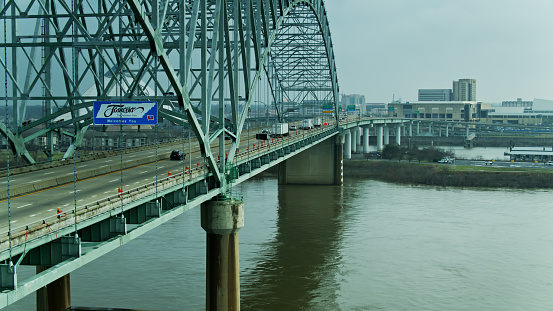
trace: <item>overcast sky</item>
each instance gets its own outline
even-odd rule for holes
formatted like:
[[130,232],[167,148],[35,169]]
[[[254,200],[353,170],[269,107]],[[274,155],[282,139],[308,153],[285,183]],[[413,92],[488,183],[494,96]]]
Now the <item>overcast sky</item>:
[[553,100],[553,0],[328,0],[324,0],[329,18],[338,71],[340,90],[342,94],[361,94],[366,96],[366,102],[390,102],[394,94],[406,101],[416,101],[418,89],[452,88],[452,81],[462,78],[474,78],[477,83],[477,100],[487,102],[500,102],[504,100],[516,100],[519,96],[526,100],[537,98]]

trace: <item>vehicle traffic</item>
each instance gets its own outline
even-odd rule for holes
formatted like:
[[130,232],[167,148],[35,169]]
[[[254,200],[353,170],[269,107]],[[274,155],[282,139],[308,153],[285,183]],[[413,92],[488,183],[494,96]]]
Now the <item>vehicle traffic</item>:
[[179,150],[173,150],[170,155],[170,159],[173,160],[184,160],[186,156],[184,152]]

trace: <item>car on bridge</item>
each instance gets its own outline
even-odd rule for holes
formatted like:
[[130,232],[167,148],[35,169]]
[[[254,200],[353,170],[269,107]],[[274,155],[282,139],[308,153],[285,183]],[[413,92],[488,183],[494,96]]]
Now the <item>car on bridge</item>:
[[184,160],[185,158],[185,153],[183,151],[177,150],[173,150],[170,155],[170,159],[173,160]]
[[543,164],[547,165],[553,165],[553,161],[548,161]]

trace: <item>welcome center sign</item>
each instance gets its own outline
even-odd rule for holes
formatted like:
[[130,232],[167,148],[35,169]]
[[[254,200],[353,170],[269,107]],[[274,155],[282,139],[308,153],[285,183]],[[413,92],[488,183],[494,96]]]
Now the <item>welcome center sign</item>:
[[156,114],[157,110],[157,102],[141,102],[119,101],[94,101],[94,125],[155,125],[157,120]]

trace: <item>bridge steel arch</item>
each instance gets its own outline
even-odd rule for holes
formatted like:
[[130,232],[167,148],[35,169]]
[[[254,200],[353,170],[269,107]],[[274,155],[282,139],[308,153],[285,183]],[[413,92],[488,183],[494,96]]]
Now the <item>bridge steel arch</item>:
[[[158,101],[158,116],[191,129],[195,134],[212,175],[212,182],[220,187],[227,187],[228,166],[211,153],[212,147],[218,146],[221,160],[227,152],[231,163],[242,136],[250,109],[260,96],[268,97],[264,104],[276,108],[278,120],[283,120],[290,110],[303,106],[319,107],[323,104],[332,104],[336,112],[339,91],[335,61],[327,14],[322,0],[130,0],[123,1],[33,0],[24,5],[14,0],[7,0],[6,5],[0,8],[3,24],[6,59],[1,58],[2,82],[7,76],[7,86],[0,91],[7,104],[14,107],[9,118],[1,118],[0,131],[9,143],[12,152],[29,163],[35,162],[27,146],[34,140],[41,139],[50,157],[54,152],[54,141],[63,137],[70,139],[70,146],[63,157],[68,158],[80,147],[85,132],[93,123],[93,101]],[[42,105],[43,115],[37,120],[25,120],[28,105]],[[225,151],[225,135],[232,138],[232,146]]]

